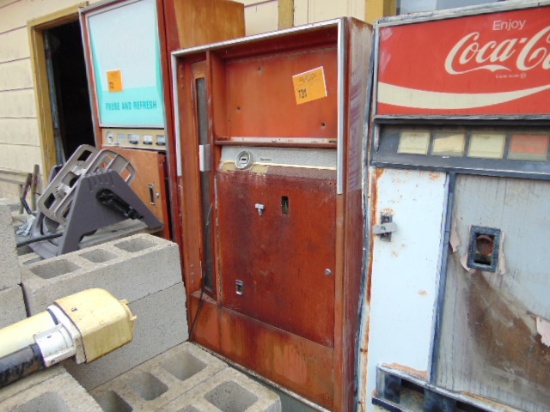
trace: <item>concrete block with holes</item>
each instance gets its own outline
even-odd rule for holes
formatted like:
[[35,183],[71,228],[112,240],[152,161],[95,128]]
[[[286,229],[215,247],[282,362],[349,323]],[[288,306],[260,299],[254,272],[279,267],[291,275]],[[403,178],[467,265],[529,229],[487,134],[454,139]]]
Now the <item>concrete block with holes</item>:
[[188,334],[185,289],[182,281],[165,289],[129,303],[132,313],[137,316],[133,339],[130,343],[99,359],[89,364],[76,364],[71,360],[64,361],[64,366],[87,390],[91,390],[141,364],[175,346],[182,343],[188,339]]
[[281,410],[281,403],[278,395],[232,368],[192,343],[184,343],[158,356],[94,390],[91,394],[105,411],[191,411],[256,411],[277,412]]
[[0,198],[0,205],[3,206],[7,206],[12,214],[18,212],[21,207],[21,203],[19,200],[13,199],[4,198]]
[[99,387],[90,393],[106,411],[150,411],[158,409],[211,378],[222,370],[227,368],[226,364],[193,344],[186,342],[173,348]]
[[3,328],[17,322],[21,321],[27,317],[25,304],[22,290],[20,284],[12,287],[0,290],[0,328]]
[[25,412],[45,411],[68,412],[102,412],[102,408],[84,388],[60,366],[56,366],[47,370],[37,373],[14,383],[0,390],[0,410],[4,411]]
[[163,412],[177,412],[181,411],[194,412],[198,411],[205,412],[238,411],[247,412],[281,412],[281,401],[278,395],[235,369],[227,368],[164,407]]
[[12,213],[9,200],[4,199],[0,199],[0,245],[3,245],[0,248],[0,290],[7,288],[12,287],[21,283],[21,274],[19,266],[19,259],[17,254],[15,233],[12,222]]
[[111,292],[115,297],[133,302],[182,282],[178,247],[175,243],[147,234],[138,234],[129,237],[108,242],[99,245],[38,262],[25,265],[21,275],[29,312],[35,314],[44,310],[56,299],[93,287],[103,288]]

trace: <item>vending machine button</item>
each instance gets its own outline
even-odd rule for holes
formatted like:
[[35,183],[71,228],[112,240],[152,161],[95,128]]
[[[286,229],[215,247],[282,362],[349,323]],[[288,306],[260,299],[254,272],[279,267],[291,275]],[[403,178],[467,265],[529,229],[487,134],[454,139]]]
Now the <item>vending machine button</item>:
[[131,144],[139,144],[140,140],[140,135],[138,134],[129,134],[128,137],[128,142]]
[[165,135],[157,135],[156,138],[156,144],[159,146],[166,146],[166,140]]
[[114,136],[111,130],[106,133],[106,139],[108,144],[113,144],[114,142]]

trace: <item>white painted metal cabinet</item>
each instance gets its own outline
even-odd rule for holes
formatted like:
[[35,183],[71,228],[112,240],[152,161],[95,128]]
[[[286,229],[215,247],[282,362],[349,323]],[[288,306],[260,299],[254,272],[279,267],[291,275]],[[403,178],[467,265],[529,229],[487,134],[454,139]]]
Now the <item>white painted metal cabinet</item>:
[[548,251],[550,224],[547,211],[550,201],[550,87],[548,80],[550,57],[550,2],[540,1],[467,8],[418,16],[383,19],[375,28],[375,75],[368,186],[369,236],[366,295],[361,327],[360,410],[489,411],[519,411],[540,412],[550,410],[550,255]]

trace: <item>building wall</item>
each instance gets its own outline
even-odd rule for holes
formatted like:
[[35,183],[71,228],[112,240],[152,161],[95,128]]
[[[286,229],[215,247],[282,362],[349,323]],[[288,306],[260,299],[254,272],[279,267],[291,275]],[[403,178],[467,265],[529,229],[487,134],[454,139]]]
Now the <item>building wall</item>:
[[[15,179],[22,180],[25,174],[32,172],[35,165],[39,165],[41,176],[43,172],[43,158],[38,119],[39,113],[37,107],[32,69],[28,22],[34,19],[40,19],[62,10],[83,3],[77,0],[0,0],[0,197],[18,198],[18,185],[5,181]],[[366,0],[348,0],[336,2],[332,0],[294,0],[294,25],[300,25],[342,16],[353,16],[364,20]],[[241,0],[245,5],[246,35],[278,30],[278,0]],[[97,2],[93,0],[88,4]]]
[[294,26],[310,23],[346,16],[354,17],[365,21],[365,12],[366,0],[341,0],[337,1],[331,0],[294,0],[295,13],[294,22]]
[[42,155],[37,116],[37,106],[35,97],[30,50],[29,33],[27,23],[31,20],[45,16],[78,4],[78,0],[0,0],[0,197],[16,198],[19,194],[17,185],[5,181],[8,180],[19,180],[14,178],[19,175],[33,172],[34,166],[38,164],[42,173]]

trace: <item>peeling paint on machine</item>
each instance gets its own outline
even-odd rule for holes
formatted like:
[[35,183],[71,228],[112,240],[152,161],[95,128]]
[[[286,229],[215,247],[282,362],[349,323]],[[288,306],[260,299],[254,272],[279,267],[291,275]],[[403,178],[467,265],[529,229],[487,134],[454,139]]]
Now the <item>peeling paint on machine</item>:
[[[437,91],[440,96],[480,92],[504,98],[503,90],[521,90],[542,85],[537,92],[547,93],[548,28],[550,24],[550,1],[502,4],[383,19],[375,26],[375,72],[369,177],[370,254],[368,260],[368,316],[363,313],[362,328],[360,399],[361,410],[471,410],[544,412],[550,404],[550,369],[549,326],[550,312],[547,240],[550,224],[547,212],[550,196],[550,107],[547,100],[513,94],[511,102],[457,108],[462,102],[451,97],[444,103],[422,98],[405,104],[401,94],[388,95],[390,83],[405,89]],[[539,61],[524,83],[525,76],[502,76],[503,66],[515,60],[519,65],[536,43]],[[504,40],[510,56],[490,60],[497,65],[492,72],[480,55],[490,50],[503,52],[502,42],[483,43],[484,39],[511,37],[521,40]],[[447,35],[433,42],[429,31],[444,24]],[[449,52],[444,46],[456,35],[464,41]],[[467,45],[475,31],[478,46]],[[407,48],[411,39],[416,42],[416,48]],[[501,29],[506,16],[509,30]],[[453,54],[463,54],[460,63]],[[471,82],[459,86],[467,76]],[[425,51],[430,53],[430,59],[421,56]],[[407,95],[414,100],[419,94]]]

